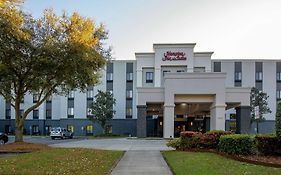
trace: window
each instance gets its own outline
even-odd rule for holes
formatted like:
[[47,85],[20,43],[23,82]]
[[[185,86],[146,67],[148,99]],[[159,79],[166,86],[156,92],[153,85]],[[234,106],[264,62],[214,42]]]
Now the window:
[[51,103],[52,99],[52,96],[49,96],[46,100],[47,103]]
[[39,126],[37,125],[33,125],[32,128],[32,134],[39,134]]
[[214,72],[221,72],[221,62],[214,62]]
[[234,76],[235,80],[236,81],[241,81],[242,79],[242,73],[240,72],[235,72],[235,78]]
[[94,98],[94,91],[92,90],[87,90],[87,98]]
[[262,76],[263,76],[262,72],[256,72],[256,81],[262,81]]
[[106,77],[107,81],[113,81],[113,73],[107,73]]
[[11,109],[6,109],[6,116],[5,114],[6,118],[7,119],[11,119]]
[[127,81],[133,81],[133,73],[127,73],[126,77]]
[[46,109],[46,119],[51,119],[52,118],[52,114],[51,109]]
[[68,118],[73,118],[74,116],[74,108],[68,108],[67,112],[68,114]]
[[72,125],[67,125],[67,130],[73,132],[74,132],[74,126]]
[[36,93],[34,94],[33,95],[33,103],[36,103],[38,101],[39,97],[40,96]]
[[107,90],[107,92],[110,92],[108,93],[113,94],[113,90]]
[[281,98],[281,90],[277,90],[276,96],[279,101]]
[[74,91],[70,91],[68,94],[68,98],[74,98]]
[[33,110],[33,119],[39,119],[39,110]]
[[277,81],[281,81],[281,72],[277,72],[277,77],[276,75]]
[[126,93],[126,98],[132,98],[133,96],[133,91],[131,90],[127,90]]
[[12,133],[12,130],[11,125],[5,125],[5,133],[10,134]]
[[126,118],[132,118],[132,108],[127,108],[126,111]]
[[87,108],[87,115],[89,116],[93,115],[92,112],[92,108]]
[[86,134],[93,134],[93,125],[87,125],[86,128]]
[[146,72],[146,83],[153,83],[153,72]]

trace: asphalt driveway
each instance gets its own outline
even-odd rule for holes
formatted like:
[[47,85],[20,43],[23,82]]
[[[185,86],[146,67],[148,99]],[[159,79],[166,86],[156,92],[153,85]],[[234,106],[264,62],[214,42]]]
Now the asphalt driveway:
[[121,138],[116,138],[114,139],[90,139],[80,140],[68,142],[64,142],[60,143],[52,144],[49,146],[56,147],[79,148],[91,148],[107,150],[120,150],[124,151],[133,150],[159,150],[157,151],[166,150],[171,150],[173,149],[166,146],[167,140],[161,139],[152,140],[150,139],[141,139]]

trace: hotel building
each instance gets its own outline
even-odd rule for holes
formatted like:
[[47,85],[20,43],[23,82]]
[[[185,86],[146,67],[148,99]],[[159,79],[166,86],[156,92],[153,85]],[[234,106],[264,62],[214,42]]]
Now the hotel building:
[[[116,112],[113,118],[109,123],[110,130],[114,133],[118,134],[142,137],[160,137],[169,138],[179,136],[180,131],[187,130],[197,131],[222,130],[234,130],[238,133],[255,132],[255,124],[250,122],[250,87],[255,87],[269,95],[268,103],[272,113],[264,115],[266,121],[260,124],[259,132],[274,132],[275,123],[276,103],[281,97],[281,60],[239,59],[211,59],[213,52],[194,52],[195,43],[181,44],[153,44],[153,52],[135,53],[135,60],[114,60],[107,64],[99,85],[88,88],[86,92],[74,91],[65,96],[53,96],[37,109],[30,113],[26,121],[24,130],[26,134],[47,134],[51,127],[61,126],[73,130],[76,135],[94,135],[102,132],[101,127],[86,118],[91,115],[90,107],[98,90],[112,92],[116,102],[114,108]],[[15,129],[15,113],[10,104],[0,97],[0,132],[13,133]],[[24,97],[21,107],[22,113],[29,106],[36,101],[36,94],[29,94]]]

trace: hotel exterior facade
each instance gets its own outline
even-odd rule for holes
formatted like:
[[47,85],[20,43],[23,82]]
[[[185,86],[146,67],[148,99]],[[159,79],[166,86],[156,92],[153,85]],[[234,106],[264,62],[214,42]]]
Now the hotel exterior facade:
[[[116,100],[114,108],[116,112],[112,120],[108,124],[112,132],[117,134],[142,137],[162,137],[166,138],[177,137],[181,131],[186,130],[198,131],[221,130],[234,130],[239,133],[255,132],[255,124],[250,122],[250,87],[255,87],[269,95],[268,103],[272,113],[264,115],[266,121],[260,124],[259,132],[274,132],[275,123],[276,103],[281,97],[281,60],[239,59],[211,59],[213,52],[194,52],[195,43],[181,44],[153,44],[153,52],[135,53],[136,60],[114,60],[107,64],[99,85],[88,88],[86,92],[72,91],[66,96],[53,96],[43,104],[28,115],[24,130],[26,134],[47,134],[51,127],[61,126],[74,131],[75,135],[94,135],[102,132],[101,127],[86,118],[91,115],[90,108],[97,90],[110,91]],[[0,132],[13,133],[15,129],[15,113],[10,104],[0,97]],[[36,94],[27,94],[21,105],[21,112],[37,100]]]

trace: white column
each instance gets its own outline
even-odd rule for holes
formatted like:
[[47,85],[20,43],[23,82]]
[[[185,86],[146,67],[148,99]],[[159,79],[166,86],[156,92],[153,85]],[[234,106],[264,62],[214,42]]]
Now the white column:
[[175,105],[164,105],[164,121],[163,125],[164,133],[164,138],[173,138],[174,136],[174,109]]
[[210,108],[211,117],[210,122],[210,130],[225,130],[225,105],[215,105]]
[[142,70],[138,70],[136,71],[137,75],[137,87],[142,87]]
[[155,87],[161,87],[161,71],[160,67],[155,67],[154,79],[155,83],[154,82]]

